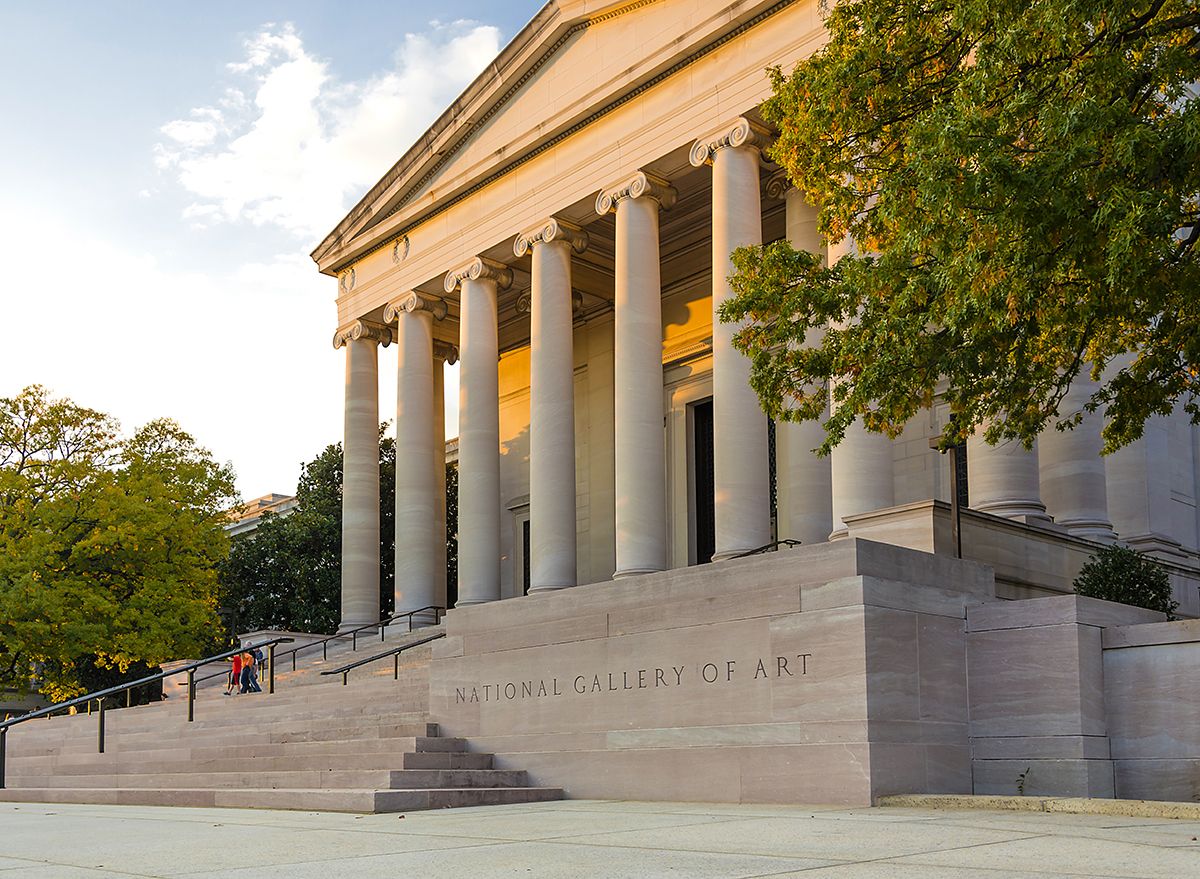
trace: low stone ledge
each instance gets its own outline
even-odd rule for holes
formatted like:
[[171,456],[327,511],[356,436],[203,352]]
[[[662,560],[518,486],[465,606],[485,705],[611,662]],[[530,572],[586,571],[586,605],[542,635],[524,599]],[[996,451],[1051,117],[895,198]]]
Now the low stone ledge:
[[1078,814],[1117,815],[1121,816],[1191,820],[1200,820],[1200,803],[1090,798],[1060,798],[986,795],[914,795],[887,795],[877,799],[876,805],[883,807],[901,807],[948,810],[984,810],[1048,812]]

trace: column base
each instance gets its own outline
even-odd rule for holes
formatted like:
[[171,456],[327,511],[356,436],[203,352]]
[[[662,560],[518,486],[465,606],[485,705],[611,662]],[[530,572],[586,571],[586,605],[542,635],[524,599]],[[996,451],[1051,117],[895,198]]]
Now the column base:
[[828,535],[827,540],[831,542],[836,540],[848,538],[849,534],[849,528],[843,527],[833,531]]
[[1006,502],[1002,500],[970,507],[976,511],[1028,524],[1043,525],[1050,525],[1054,521],[1047,513],[1044,505],[1022,501]]
[[[379,621],[365,620],[356,621],[352,620],[345,620],[340,623],[336,634],[344,634],[360,627],[364,626],[373,625],[377,632]],[[365,636],[372,633],[372,629],[368,628],[364,628],[358,634]]]
[[476,599],[472,598],[460,598],[453,607],[460,608],[491,603],[501,599],[497,598]]
[[565,584],[561,585],[549,585],[531,586],[528,593],[529,595],[533,595],[556,592],[563,589],[574,588],[575,584]]
[[1116,542],[1116,533],[1109,522],[1101,520],[1080,519],[1076,520],[1068,519],[1055,519],[1056,524],[1064,528],[1073,536],[1107,544]]
[[613,580],[621,579],[630,577],[662,572],[666,568],[656,567],[647,567],[643,568],[633,568],[616,571],[612,576]]
[[[434,611],[423,611],[412,615],[412,629],[430,626],[437,624],[437,619]],[[404,627],[407,622],[407,618],[403,621],[399,620],[392,624],[395,626]]]

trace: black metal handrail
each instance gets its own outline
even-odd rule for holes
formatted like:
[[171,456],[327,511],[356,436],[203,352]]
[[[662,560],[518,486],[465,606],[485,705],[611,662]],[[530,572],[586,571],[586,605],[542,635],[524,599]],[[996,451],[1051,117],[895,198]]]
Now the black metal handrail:
[[356,661],[339,668],[319,672],[323,676],[338,674],[343,674],[343,687],[347,684],[349,672],[354,669],[389,656],[394,656],[394,679],[398,680],[399,662],[399,654],[404,651],[439,639],[446,636],[446,632],[440,632],[431,636],[401,645],[380,653]]
[[779,540],[773,541],[762,546],[730,556],[729,559],[740,559],[775,551],[781,546],[794,547],[802,545],[800,540],[783,538]]
[[181,674],[188,674],[188,722],[194,722],[195,670],[213,662],[224,660],[244,651],[263,647],[267,647],[271,658],[269,676],[269,692],[274,693],[274,658],[275,644],[294,642],[292,637],[278,637],[271,640],[229,650],[222,653],[192,662],[177,669],[156,674],[87,694],[11,718],[0,722],[0,790],[5,788],[6,739],[8,729],[21,723],[60,712],[96,701],[98,705],[98,753],[105,753],[105,698],[116,695]]
[[415,615],[430,611],[434,611],[434,625],[438,624],[446,612],[446,607],[431,605],[412,610],[395,613],[377,623],[372,623],[336,633],[321,640],[300,645],[280,654],[281,658],[290,654],[292,658],[292,669],[296,671],[296,657],[299,652],[318,645],[322,646],[323,660],[328,661],[327,651],[329,642],[338,640],[347,636],[351,637],[352,651],[357,651],[357,636],[360,632],[370,629],[378,628],[381,642],[385,640],[387,627],[400,619],[407,618],[409,632],[413,632],[413,619]]

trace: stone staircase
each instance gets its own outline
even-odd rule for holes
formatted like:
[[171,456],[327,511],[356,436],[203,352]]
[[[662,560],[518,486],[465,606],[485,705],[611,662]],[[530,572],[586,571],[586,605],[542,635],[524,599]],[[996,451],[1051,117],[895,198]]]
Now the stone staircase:
[[[467,740],[442,736],[428,714],[428,645],[402,653],[398,681],[390,658],[353,671],[346,687],[339,676],[320,677],[320,671],[381,651],[380,642],[366,640],[355,654],[341,644],[322,663],[320,649],[301,655],[300,669],[292,673],[289,659],[276,676],[276,692],[225,697],[221,686],[198,690],[194,723],[186,722],[187,700],[177,698],[147,706],[106,711],[106,753],[97,753],[97,718],[86,714],[31,721],[12,728],[8,735],[7,788],[0,791],[0,801],[242,807],[371,813],[540,801],[563,798],[561,789],[529,786],[524,770],[494,768],[492,755],[468,751]],[[388,638],[389,645],[428,636],[433,628]]]

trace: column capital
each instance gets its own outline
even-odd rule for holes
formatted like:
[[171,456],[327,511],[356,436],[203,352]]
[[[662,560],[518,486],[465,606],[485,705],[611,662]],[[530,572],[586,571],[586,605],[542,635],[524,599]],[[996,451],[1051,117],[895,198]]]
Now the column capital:
[[678,194],[667,180],[644,171],[640,170],[619,183],[601,190],[596,201],[596,212],[601,215],[615,211],[617,202],[626,198],[633,199],[645,196],[657,201],[663,209],[670,209],[675,203]]
[[452,293],[465,280],[482,281],[494,281],[499,289],[507,289],[512,283],[512,271],[508,266],[484,257],[477,256],[458,268],[447,273],[444,282],[444,288],[447,293]]
[[535,244],[562,241],[570,244],[576,253],[583,253],[588,245],[588,235],[582,228],[572,223],[552,216],[527,231],[518,234],[514,244],[514,254],[519,257],[523,256],[532,249]]
[[437,320],[441,320],[446,316],[447,308],[445,301],[440,298],[416,291],[409,291],[386,306],[384,314],[385,320],[389,323],[398,319],[401,313],[429,312]]
[[768,196],[772,198],[784,198],[788,193],[797,189],[795,185],[790,179],[784,169],[779,169],[768,178],[765,186],[765,190]]
[[333,336],[333,348],[339,349],[347,345],[350,341],[365,340],[378,343],[386,347],[393,341],[393,335],[391,329],[384,325],[371,321],[359,319],[338,329]]
[[771,142],[772,136],[769,130],[763,126],[744,117],[738,117],[723,124],[709,133],[697,139],[690,151],[690,162],[695,167],[700,167],[713,161],[714,154],[721,149],[729,147],[746,147],[762,150]]
[[453,364],[457,362],[459,357],[459,350],[457,346],[440,340],[433,340],[433,354],[434,358],[442,360],[449,364]]

